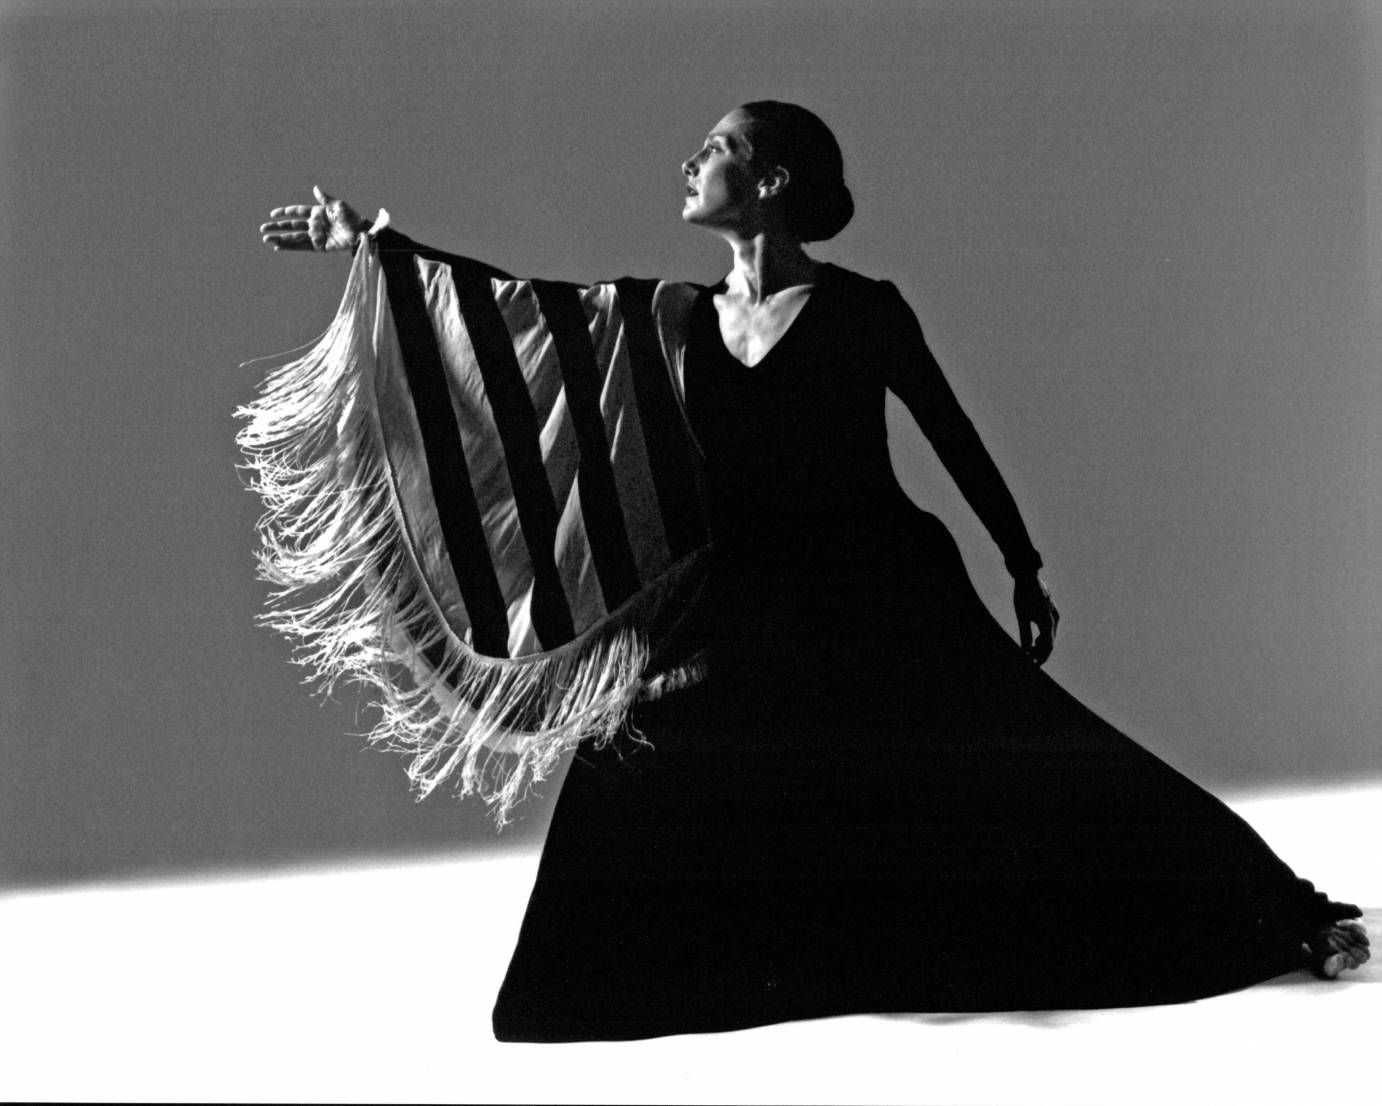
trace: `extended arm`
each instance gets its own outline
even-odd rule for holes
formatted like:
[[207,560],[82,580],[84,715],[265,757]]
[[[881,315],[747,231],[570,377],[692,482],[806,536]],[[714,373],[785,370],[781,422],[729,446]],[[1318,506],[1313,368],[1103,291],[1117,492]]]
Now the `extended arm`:
[[448,254],[420,245],[390,227],[375,228],[374,224],[343,201],[327,195],[318,187],[313,188],[316,204],[301,204],[276,207],[270,213],[270,220],[260,226],[262,241],[276,250],[291,250],[325,252],[353,251],[363,236],[373,231],[381,250],[400,249],[431,259],[463,264],[478,269],[485,277],[512,279],[509,273],[481,262]]
[[335,318],[315,344],[276,359],[239,437],[268,509],[260,523],[262,572],[276,587],[268,623],[288,634],[325,686],[342,679],[375,687],[381,707],[372,740],[413,755],[408,774],[423,795],[449,778],[491,800],[500,817],[581,742],[607,740],[622,728],[632,701],[697,677],[670,636],[704,578],[708,547],[698,499],[694,456],[679,416],[672,366],[679,310],[695,299],[691,288],[631,278],[588,286],[552,280],[511,280],[492,267],[420,245],[317,190],[316,202],[275,209],[260,233],[276,249],[355,254]]
[[[1029,537],[1014,499],[973,425],[964,412],[925,341],[915,315],[892,285],[888,285],[885,326],[893,349],[886,384],[908,408],[963,495],[999,547],[1014,582],[1014,602],[1022,648],[1039,664],[1050,656],[1059,617],[1038,572],[1042,562]],[[1038,633],[1032,641],[1032,626]]]

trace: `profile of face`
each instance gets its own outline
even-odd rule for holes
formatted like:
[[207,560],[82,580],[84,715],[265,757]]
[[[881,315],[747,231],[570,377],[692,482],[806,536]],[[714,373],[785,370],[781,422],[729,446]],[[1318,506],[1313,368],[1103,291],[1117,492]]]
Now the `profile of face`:
[[684,222],[712,229],[749,230],[757,220],[759,197],[758,182],[751,166],[752,150],[748,137],[749,119],[736,108],[718,122],[711,131],[701,149],[680,166],[687,183],[682,216]]

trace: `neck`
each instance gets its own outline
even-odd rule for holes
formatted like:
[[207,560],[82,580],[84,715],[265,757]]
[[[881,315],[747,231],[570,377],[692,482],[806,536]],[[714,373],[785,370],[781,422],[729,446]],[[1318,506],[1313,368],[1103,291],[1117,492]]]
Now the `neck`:
[[818,265],[804,251],[800,242],[794,239],[761,232],[752,237],[726,236],[733,252],[733,265],[726,280],[729,294],[741,296],[756,304],[784,288],[815,282]]

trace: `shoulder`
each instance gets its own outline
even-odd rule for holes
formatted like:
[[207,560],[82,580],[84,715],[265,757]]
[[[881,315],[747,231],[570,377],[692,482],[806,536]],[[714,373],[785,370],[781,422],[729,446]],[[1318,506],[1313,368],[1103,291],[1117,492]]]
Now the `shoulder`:
[[700,305],[709,301],[709,288],[691,283],[659,281],[652,293],[651,309],[654,322],[665,357],[680,373],[680,361],[687,343],[694,315]]
[[680,282],[661,281],[656,283],[652,296],[652,307],[654,314],[660,318],[684,319],[690,313],[703,289],[701,286]]
[[870,324],[888,329],[899,327],[909,328],[917,325],[915,313],[893,282],[872,277],[829,263],[824,266],[822,287],[840,300],[840,310],[847,310],[862,320],[867,320]]
[[907,305],[895,284],[889,280],[872,277],[831,263],[825,263],[822,267],[822,286],[845,297],[890,309]]
[[870,293],[877,293],[884,288],[892,287],[889,282],[874,278],[831,262],[824,262],[820,268],[821,283],[825,286],[843,292],[866,295]]

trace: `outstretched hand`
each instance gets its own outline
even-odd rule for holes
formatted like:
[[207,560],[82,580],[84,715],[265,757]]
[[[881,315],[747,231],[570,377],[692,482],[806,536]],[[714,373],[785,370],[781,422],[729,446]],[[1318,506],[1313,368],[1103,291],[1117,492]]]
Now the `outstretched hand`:
[[260,225],[262,241],[277,250],[341,251],[354,249],[361,233],[369,229],[372,224],[347,204],[326,194],[318,187],[313,188],[316,204],[302,204],[277,207],[270,212],[270,221]]
[[[1035,573],[1016,578],[1014,584],[1014,606],[1018,623],[1020,642],[1023,652],[1038,665],[1044,664],[1053,650],[1059,614],[1045,585]],[[1036,627],[1036,638],[1033,642],[1032,626]]]

